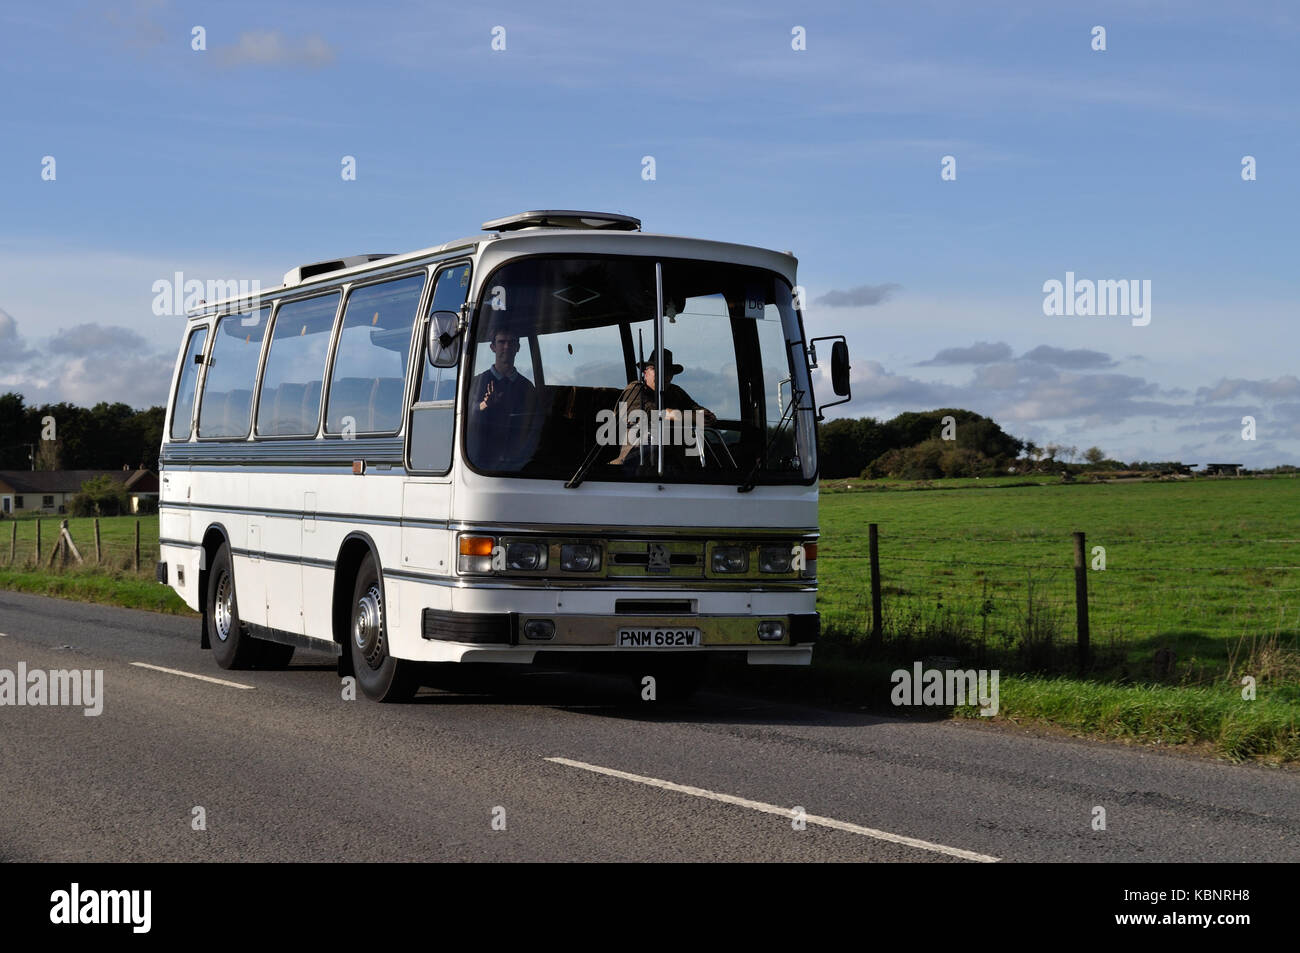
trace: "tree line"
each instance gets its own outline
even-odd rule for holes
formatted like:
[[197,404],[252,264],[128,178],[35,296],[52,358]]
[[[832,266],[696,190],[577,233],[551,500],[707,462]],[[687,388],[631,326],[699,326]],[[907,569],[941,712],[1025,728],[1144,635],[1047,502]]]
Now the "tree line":
[[1007,472],[1027,446],[1026,442],[1008,434],[992,419],[966,409],[946,408],[922,412],[906,412],[884,422],[873,418],[847,418],[834,420],[819,427],[818,442],[819,468],[823,478],[831,479],[860,476],[870,478],[932,479],[947,476],[980,476]]
[[869,418],[841,418],[820,426],[818,438],[819,467],[823,478],[908,479],[990,476],[1015,472],[1078,472],[1082,470],[1120,470],[1144,467],[1182,469],[1181,463],[1138,465],[1109,459],[1099,447],[1080,448],[1057,443],[1038,444],[1008,435],[993,419],[958,407],[919,412],[906,412],[886,421]]
[[67,402],[27,406],[22,395],[15,393],[0,394],[0,469],[27,469],[52,470],[145,468],[157,471],[165,408],[160,406],[137,411],[126,404],[101,402],[88,409]]

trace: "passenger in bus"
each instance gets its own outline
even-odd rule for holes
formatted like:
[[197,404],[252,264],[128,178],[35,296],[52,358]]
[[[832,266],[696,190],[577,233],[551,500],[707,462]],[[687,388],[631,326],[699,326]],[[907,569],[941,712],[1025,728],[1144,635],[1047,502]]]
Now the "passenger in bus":
[[[629,384],[618,397],[617,403],[626,406],[620,409],[620,419],[630,419],[633,411],[642,411],[648,420],[653,420],[658,407],[657,380],[657,352],[652,351],[649,357],[638,365],[642,378]],[[699,404],[682,388],[671,381],[684,371],[683,365],[674,363],[672,350],[664,349],[665,388],[663,393],[665,425],[682,424],[682,411],[695,411],[702,415],[704,426],[714,426],[717,418],[711,411]],[[639,444],[624,443],[611,464],[635,467],[651,464],[652,448],[646,441]]]
[[479,466],[489,470],[516,469],[526,461],[521,447],[528,443],[526,437],[535,424],[536,392],[534,384],[515,369],[515,358],[520,346],[519,336],[502,323],[495,323],[489,346],[495,357],[493,365],[473,379],[470,390],[468,433],[471,459]]

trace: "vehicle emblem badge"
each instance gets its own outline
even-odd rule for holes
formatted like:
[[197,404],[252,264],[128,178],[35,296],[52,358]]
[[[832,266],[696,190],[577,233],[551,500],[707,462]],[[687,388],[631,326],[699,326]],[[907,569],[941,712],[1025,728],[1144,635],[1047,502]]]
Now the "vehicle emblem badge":
[[671,567],[669,551],[666,545],[659,543],[648,543],[648,571],[653,572],[665,573],[669,572]]

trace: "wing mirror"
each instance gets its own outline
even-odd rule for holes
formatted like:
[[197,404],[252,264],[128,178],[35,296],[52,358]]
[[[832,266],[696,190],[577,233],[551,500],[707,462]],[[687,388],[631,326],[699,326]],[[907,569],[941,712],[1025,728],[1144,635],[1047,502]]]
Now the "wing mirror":
[[814,338],[809,343],[810,368],[818,368],[816,345],[819,341],[833,341],[830,362],[830,372],[832,388],[835,395],[842,399],[821,405],[818,415],[818,420],[822,419],[824,410],[829,407],[848,402],[851,398],[849,354],[846,341],[843,335]]
[[436,311],[431,314],[427,329],[427,353],[430,364],[435,367],[444,368],[456,366],[459,361],[462,329],[459,324],[459,314],[451,311]]

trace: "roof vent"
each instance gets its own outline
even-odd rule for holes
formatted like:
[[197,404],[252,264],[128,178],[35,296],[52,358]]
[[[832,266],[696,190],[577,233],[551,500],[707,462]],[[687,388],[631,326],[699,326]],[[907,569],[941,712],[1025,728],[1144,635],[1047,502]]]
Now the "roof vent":
[[295,267],[284,274],[284,286],[295,285],[319,275],[342,270],[393,256],[391,253],[356,255],[338,259],[327,260]]
[[483,230],[503,232],[536,227],[634,231],[641,231],[641,222],[637,218],[615,213],[568,210],[541,210],[525,212],[486,222],[481,226]]

